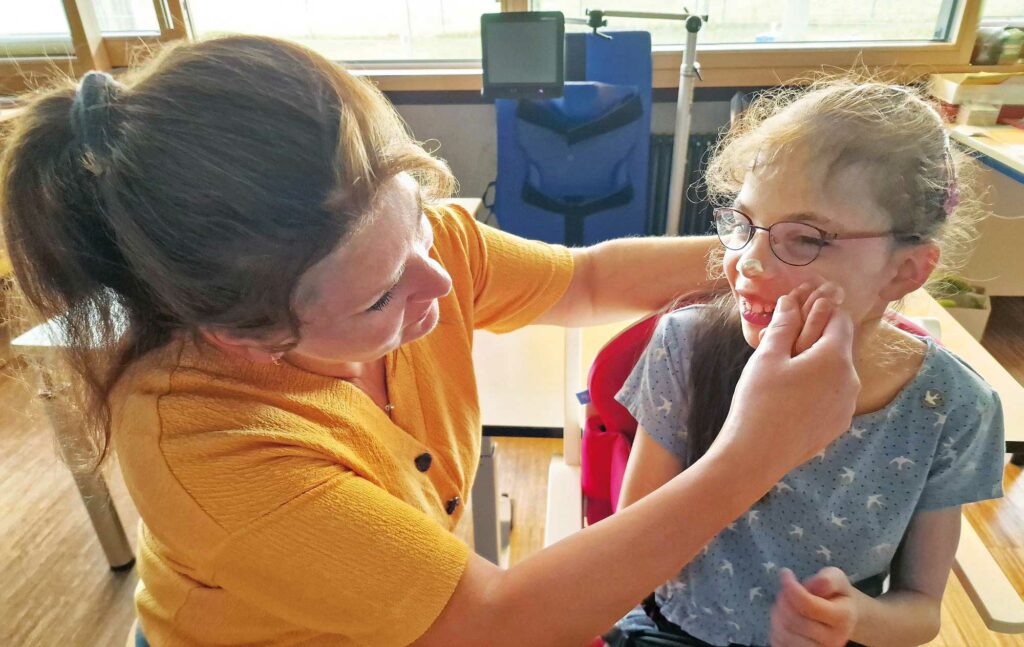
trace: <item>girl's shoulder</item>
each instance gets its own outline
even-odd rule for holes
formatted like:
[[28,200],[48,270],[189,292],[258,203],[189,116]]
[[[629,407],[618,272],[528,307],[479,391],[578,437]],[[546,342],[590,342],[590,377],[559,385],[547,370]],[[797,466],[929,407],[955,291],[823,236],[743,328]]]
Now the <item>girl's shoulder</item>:
[[[984,378],[965,361],[953,352],[930,339],[925,339],[928,346],[928,355],[920,371],[921,383],[920,388],[926,391],[924,396],[926,404],[932,405],[939,400],[946,402],[952,407],[980,410],[984,407],[998,406],[999,400],[997,392]],[[937,397],[929,397],[927,391],[931,391],[932,395],[941,394]]]

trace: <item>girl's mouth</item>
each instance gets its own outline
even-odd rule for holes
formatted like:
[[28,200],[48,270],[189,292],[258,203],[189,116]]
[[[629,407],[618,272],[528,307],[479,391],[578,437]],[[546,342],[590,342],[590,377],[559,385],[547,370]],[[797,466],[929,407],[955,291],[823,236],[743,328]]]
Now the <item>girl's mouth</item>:
[[775,303],[768,303],[757,301],[751,301],[746,298],[741,296],[739,300],[741,315],[744,320],[753,325],[760,326],[768,326],[772,318],[776,305]]

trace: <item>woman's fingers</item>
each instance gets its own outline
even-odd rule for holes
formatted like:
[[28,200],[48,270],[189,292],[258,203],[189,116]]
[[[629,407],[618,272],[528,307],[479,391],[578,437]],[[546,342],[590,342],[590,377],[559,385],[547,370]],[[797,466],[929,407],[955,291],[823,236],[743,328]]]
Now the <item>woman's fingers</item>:
[[814,303],[804,318],[803,327],[793,347],[794,355],[799,355],[811,347],[814,343],[820,339],[837,305],[825,298],[819,298]]

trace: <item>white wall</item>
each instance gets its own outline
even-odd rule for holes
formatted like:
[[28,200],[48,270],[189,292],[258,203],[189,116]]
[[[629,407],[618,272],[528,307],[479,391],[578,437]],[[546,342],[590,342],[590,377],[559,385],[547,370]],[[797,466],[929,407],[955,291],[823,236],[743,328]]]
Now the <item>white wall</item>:
[[[437,140],[440,146],[437,154],[448,161],[461,185],[460,195],[464,197],[480,197],[496,172],[496,136],[495,113],[493,105],[486,104],[448,105],[398,105],[398,110],[419,140]],[[693,105],[691,133],[713,132],[729,121],[729,102],[710,102],[698,102]],[[675,103],[654,103],[652,114],[652,133],[670,133],[674,131]]]

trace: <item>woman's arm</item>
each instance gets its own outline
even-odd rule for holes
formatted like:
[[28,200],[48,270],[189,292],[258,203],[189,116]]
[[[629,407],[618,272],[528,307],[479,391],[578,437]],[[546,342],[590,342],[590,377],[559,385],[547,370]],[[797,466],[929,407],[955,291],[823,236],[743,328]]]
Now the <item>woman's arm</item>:
[[677,457],[652,438],[642,427],[638,427],[627,464],[619,498],[619,509],[624,508],[643,498],[668,482],[682,471],[684,466]]
[[859,383],[852,365],[852,322],[845,313],[834,316],[809,350],[794,357],[791,350],[804,325],[795,299],[783,296],[766,335],[745,369],[736,390],[735,405],[713,446],[701,459],[654,492],[612,516],[565,539],[504,571],[473,555],[444,611],[416,644],[420,647],[474,645],[565,645],[584,644],[609,627],[647,593],[685,565],[718,532],[757,500],[791,468],[804,462],[849,427]]
[[840,569],[828,568],[801,584],[788,571],[782,575],[782,588],[772,614],[772,647],[799,645],[842,646],[850,640],[875,647],[921,645],[931,640],[939,633],[941,601],[959,540],[960,524],[960,507],[918,513],[913,517],[893,564],[890,590],[878,598],[873,598],[854,588]]
[[568,326],[585,326],[616,321],[643,313],[657,311],[679,296],[697,290],[711,289],[713,283],[708,279],[707,258],[712,247],[719,244],[716,237],[657,237],[616,239],[585,248],[573,249],[574,275],[563,297],[534,323]]

